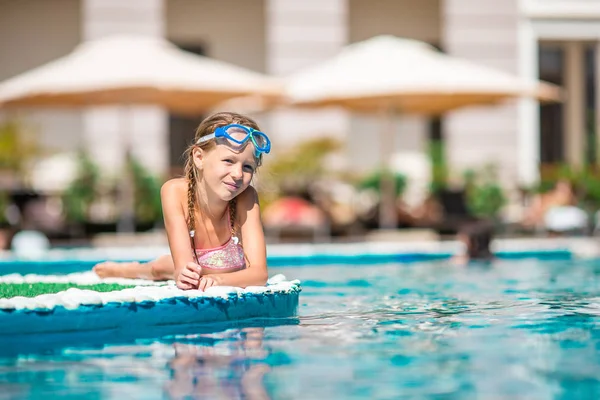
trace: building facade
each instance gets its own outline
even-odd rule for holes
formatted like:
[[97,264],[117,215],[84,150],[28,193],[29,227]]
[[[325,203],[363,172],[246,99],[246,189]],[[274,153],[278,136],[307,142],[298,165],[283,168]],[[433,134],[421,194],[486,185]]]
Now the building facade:
[[[283,76],[333,56],[345,45],[381,34],[389,34],[425,41],[439,47],[445,52],[531,79],[544,78],[564,86],[566,94],[564,104],[541,106],[531,100],[514,100],[498,106],[465,109],[444,115],[441,125],[419,116],[402,115],[397,118],[393,148],[398,152],[426,152],[428,139],[442,135],[450,168],[456,172],[490,163],[498,164],[502,181],[509,185],[533,183],[538,179],[540,163],[567,162],[578,167],[595,159],[598,127],[598,42],[600,38],[600,0],[368,0],[19,0],[0,0],[0,81],[67,54],[80,42],[117,33],[135,33],[166,38],[185,49],[265,73]],[[84,148],[107,170],[118,171],[123,159],[123,135],[133,144],[133,152],[149,169],[166,174],[181,163],[180,154],[193,135],[193,127],[197,120],[182,119],[156,107],[137,107],[125,110],[113,106],[86,110],[19,112],[3,113],[4,117],[18,117],[39,130],[41,142],[52,150],[67,151]],[[375,117],[353,115],[339,110],[305,111],[292,110],[259,116],[259,121],[272,136],[276,146],[290,146],[299,140],[320,135],[332,135],[345,140],[347,167],[366,172],[378,165],[378,125]],[[119,126],[125,112],[134,121],[124,133]]]

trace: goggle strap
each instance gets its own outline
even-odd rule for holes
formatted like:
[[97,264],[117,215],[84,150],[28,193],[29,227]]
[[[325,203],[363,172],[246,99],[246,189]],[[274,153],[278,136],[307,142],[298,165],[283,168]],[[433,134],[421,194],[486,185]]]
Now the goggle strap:
[[215,133],[207,135],[201,137],[197,140],[196,144],[200,144],[208,141],[215,138]]

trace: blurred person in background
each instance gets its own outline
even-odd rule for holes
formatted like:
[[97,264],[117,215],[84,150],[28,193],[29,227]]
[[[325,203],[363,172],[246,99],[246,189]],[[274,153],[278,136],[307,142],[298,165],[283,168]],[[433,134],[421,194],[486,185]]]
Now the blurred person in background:
[[461,227],[457,235],[457,239],[463,246],[463,251],[459,254],[455,255],[451,260],[451,264],[465,265],[472,261],[485,262],[492,261],[494,257],[490,247],[494,236],[493,224],[485,220],[481,220],[469,223]]
[[49,228],[54,221],[53,215],[49,213],[45,199],[40,197],[36,197],[23,205],[23,209],[20,214],[17,231],[11,241],[11,249],[16,256],[20,258],[42,258],[50,248],[50,242],[46,234],[47,230],[43,228]]
[[345,236],[355,234],[360,230],[359,209],[364,201],[361,201],[361,195],[354,186],[346,182],[336,179],[329,178],[316,181],[310,186],[310,191],[312,200],[319,208],[323,212],[328,230],[331,236]]
[[551,233],[564,233],[569,231],[582,230],[586,230],[588,223],[588,218],[586,213],[576,206],[577,202],[577,198],[574,192],[572,184],[567,180],[562,179],[557,181],[553,188],[547,192],[536,195],[533,200],[530,206],[526,211],[522,224],[524,227],[538,230],[545,230]]
[[522,223],[525,227],[535,227],[543,224],[544,216],[551,208],[570,205],[574,204],[576,200],[572,186],[569,181],[563,180],[559,180],[549,191],[535,195],[530,205],[526,211]]
[[99,277],[120,277],[159,280],[174,279],[180,289],[197,289],[204,290],[212,286],[235,286],[240,287],[264,285],[267,280],[266,249],[256,190],[250,184],[256,170],[262,163],[262,154],[270,152],[270,140],[252,119],[236,113],[222,112],[211,115],[201,122],[196,131],[194,142],[186,151],[185,177],[172,179],[166,182],[160,190],[165,224],[171,254],[146,263],[123,263],[107,262],[96,265],[93,269]]
[[400,199],[397,201],[398,219],[401,226],[410,227],[419,227],[430,228],[439,225],[443,220],[444,212],[442,206],[434,193],[429,193],[420,204],[413,208],[409,208],[407,204]]

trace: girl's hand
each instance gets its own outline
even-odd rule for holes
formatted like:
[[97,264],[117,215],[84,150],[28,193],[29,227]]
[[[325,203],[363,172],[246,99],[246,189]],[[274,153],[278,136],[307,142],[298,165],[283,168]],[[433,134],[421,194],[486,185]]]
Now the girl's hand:
[[218,284],[217,280],[209,275],[205,275],[201,277],[199,281],[198,289],[204,291],[210,287],[215,286],[219,285]]
[[176,286],[180,289],[185,290],[194,289],[198,288],[202,272],[202,268],[197,264],[189,261],[181,271],[178,276],[176,282]]

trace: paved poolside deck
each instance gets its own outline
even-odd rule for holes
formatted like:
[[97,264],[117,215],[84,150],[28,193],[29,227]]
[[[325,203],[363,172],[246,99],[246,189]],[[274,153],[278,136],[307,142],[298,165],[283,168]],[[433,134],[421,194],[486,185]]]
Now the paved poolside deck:
[[[309,243],[267,244],[268,257],[286,257],[300,256],[305,257],[317,255],[331,256],[340,255],[348,256],[361,255],[420,254],[429,255],[438,254],[447,255],[459,253],[462,244],[454,240],[396,240],[391,238],[388,240],[349,242]],[[494,240],[492,247],[493,251],[506,253],[518,252],[566,251],[579,258],[593,258],[600,257],[600,237],[570,237],[566,238],[503,238]],[[154,244],[147,243],[140,245],[112,246],[91,248],[54,248],[43,256],[43,260],[106,260],[147,260],[168,253],[168,246],[164,244]],[[17,259],[14,254],[8,251],[0,251],[0,260],[13,260]]]

